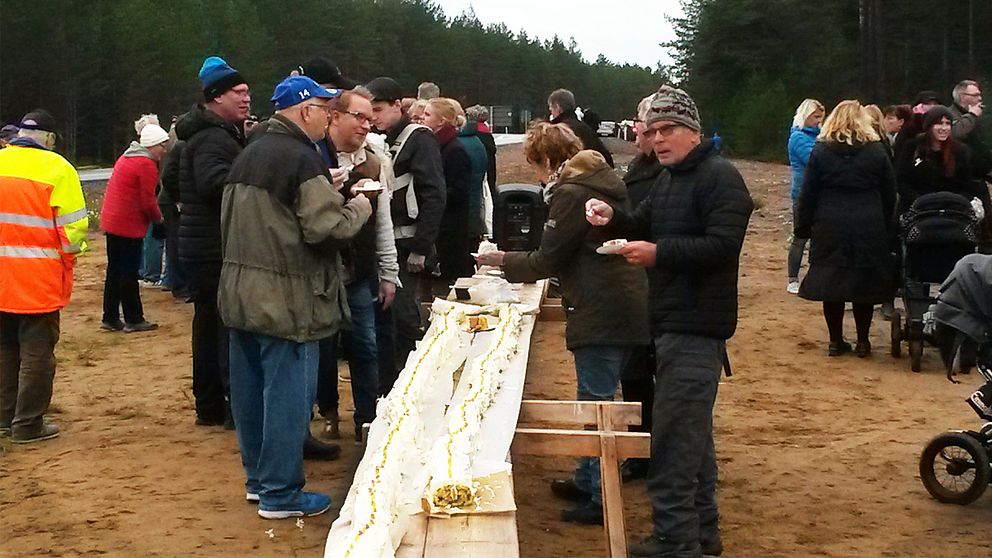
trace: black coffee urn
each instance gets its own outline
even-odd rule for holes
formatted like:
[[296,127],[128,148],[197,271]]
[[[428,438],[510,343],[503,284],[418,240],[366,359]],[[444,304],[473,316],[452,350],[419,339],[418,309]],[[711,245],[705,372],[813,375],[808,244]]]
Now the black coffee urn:
[[494,203],[494,241],[501,251],[528,251],[537,249],[540,245],[544,226],[547,218],[547,208],[543,196],[543,190],[540,186],[528,184],[504,184],[497,187]]

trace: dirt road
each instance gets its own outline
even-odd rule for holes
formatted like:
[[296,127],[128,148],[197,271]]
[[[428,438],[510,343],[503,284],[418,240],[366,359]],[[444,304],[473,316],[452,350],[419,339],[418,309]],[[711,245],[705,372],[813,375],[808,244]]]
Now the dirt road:
[[[753,216],[743,258],[740,329],[730,345],[735,375],[721,384],[716,416],[723,534],[727,557],[919,557],[992,555],[988,524],[992,521],[992,493],[966,508],[941,505],[928,497],[917,477],[917,457],[927,439],[945,428],[973,427],[977,421],[962,399],[976,387],[974,375],[958,386],[946,382],[934,353],[927,352],[923,374],[910,373],[907,360],[888,357],[888,324],[876,320],[871,340],[876,348],[873,359],[826,358],[826,331],[818,306],[786,293],[784,271],[788,232],[787,168],[779,165],[738,162],[753,195],[762,207]],[[93,251],[80,260],[73,302],[64,312],[52,417],[63,426],[63,436],[53,441],[20,448],[0,440],[0,556],[319,556],[336,509],[302,524],[262,521],[243,499],[243,477],[234,433],[193,425],[189,333],[192,308],[157,290],[143,290],[147,316],[163,325],[156,333],[129,335],[98,332],[105,258],[101,235],[93,233]],[[602,529],[564,524],[557,520],[562,504],[551,497],[546,484],[569,470],[569,461],[526,456],[514,463],[522,557],[601,556]],[[566,400],[574,395],[574,368],[564,345],[562,324],[541,323],[534,340],[526,396]],[[340,506],[361,451],[346,441],[342,459],[332,463],[307,463],[308,487],[329,492]],[[643,482],[624,487],[631,539],[648,531],[650,515]],[[501,182],[532,180],[516,145],[501,149]],[[342,383],[342,411],[350,410],[350,395]],[[628,155],[630,147],[616,142],[611,147]],[[341,430],[350,433],[349,411]],[[850,314],[845,327],[854,336]]]

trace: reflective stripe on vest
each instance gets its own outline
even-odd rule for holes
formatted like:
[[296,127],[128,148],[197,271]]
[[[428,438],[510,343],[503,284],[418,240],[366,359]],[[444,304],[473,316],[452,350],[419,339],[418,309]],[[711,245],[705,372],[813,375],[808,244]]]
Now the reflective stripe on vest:
[[88,218],[81,186],[75,169],[58,154],[41,149],[13,146],[0,151],[0,311],[25,314],[51,312],[65,307],[71,295],[75,254],[84,250]]
[[61,256],[57,250],[53,249],[36,247],[14,246],[0,246],[0,257],[21,258],[30,258],[51,259],[60,260]]

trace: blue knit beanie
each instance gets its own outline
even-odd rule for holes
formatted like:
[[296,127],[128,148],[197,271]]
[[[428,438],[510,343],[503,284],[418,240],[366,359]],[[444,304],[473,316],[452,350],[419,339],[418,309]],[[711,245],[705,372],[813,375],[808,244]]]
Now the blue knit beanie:
[[211,56],[205,59],[198,74],[199,79],[202,85],[205,99],[209,101],[221,95],[225,92],[240,84],[246,83],[242,76],[223,59],[216,56]]

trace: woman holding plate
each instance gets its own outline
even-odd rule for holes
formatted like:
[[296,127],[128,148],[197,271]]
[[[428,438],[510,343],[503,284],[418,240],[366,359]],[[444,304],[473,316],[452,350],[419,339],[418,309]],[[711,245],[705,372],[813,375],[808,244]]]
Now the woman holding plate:
[[[629,207],[625,185],[597,151],[584,150],[578,137],[565,125],[540,122],[530,128],[524,142],[524,154],[540,182],[546,184],[544,196],[548,206],[548,217],[539,249],[528,252],[494,252],[479,254],[476,259],[480,265],[501,266],[508,282],[529,282],[553,276],[559,277],[566,318],[566,346],[574,355],[577,379],[577,397],[581,400],[612,400],[618,387],[620,373],[634,349],[648,344],[647,281],[644,270],[631,265],[621,256],[596,252],[610,239],[602,228],[590,226],[585,217],[585,202],[592,198],[607,199],[612,204]],[[554,494],[576,503],[576,507],[562,511],[563,521],[588,524],[601,524],[603,520],[598,458],[581,458],[573,479],[553,481],[551,488]]]

